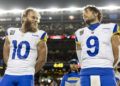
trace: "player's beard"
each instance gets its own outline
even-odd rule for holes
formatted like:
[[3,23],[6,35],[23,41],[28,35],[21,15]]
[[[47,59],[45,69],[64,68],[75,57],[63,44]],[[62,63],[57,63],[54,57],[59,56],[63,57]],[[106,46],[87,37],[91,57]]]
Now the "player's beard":
[[96,20],[94,19],[96,18],[91,18],[93,19],[89,19],[84,22],[87,22],[85,23],[89,25]]
[[25,22],[25,32],[36,32],[38,29],[38,25],[36,23],[34,27],[32,24],[34,24],[28,20],[29,21]]
[[85,20],[86,24],[90,25],[90,24],[96,20],[96,17],[93,15],[89,17],[87,18],[89,19]]
[[71,67],[71,71],[77,71],[77,68],[73,67],[72,69]]

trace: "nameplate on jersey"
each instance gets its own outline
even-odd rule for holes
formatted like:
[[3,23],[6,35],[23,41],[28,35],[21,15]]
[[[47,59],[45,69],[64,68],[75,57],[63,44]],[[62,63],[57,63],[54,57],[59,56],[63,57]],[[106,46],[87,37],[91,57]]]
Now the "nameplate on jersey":
[[32,34],[32,36],[37,37],[39,37],[39,35],[36,35]]
[[14,35],[15,31],[16,30],[10,30],[10,35]]
[[102,28],[108,30],[111,28]]
[[81,32],[80,30],[80,35],[84,34],[84,30],[82,30]]

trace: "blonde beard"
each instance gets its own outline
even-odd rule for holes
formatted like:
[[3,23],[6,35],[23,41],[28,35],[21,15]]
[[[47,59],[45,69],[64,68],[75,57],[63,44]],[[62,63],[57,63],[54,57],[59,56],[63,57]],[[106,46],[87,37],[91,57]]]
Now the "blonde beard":
[[31,27],[33,26],[29,24],[31,23],[24,25],[25,31],[26,32],[36,32],[38,29],[38,25],[35,26],[37,27]]
[[36,32],[38,29],[38,27],[34,28],[31,28],[31,31],[29,32]]

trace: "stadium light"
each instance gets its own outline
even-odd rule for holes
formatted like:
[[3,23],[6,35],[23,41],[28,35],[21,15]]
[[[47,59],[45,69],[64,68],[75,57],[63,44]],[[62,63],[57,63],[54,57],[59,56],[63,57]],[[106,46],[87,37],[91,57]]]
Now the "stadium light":
[[1,9],[0,10],[0,14],[2,14],[6,13],[5,10]]
[[[53,7],[49,9],[36,9],[36,11],[41,12],[52,12],[65,11],[80,11],[84,9],[83,7],[78,7],[80,8],[75,7],[65,8],[56,8],[54,7],[53,9]],[[0,9],[0,14],[4,14],[9,13],[17,14],[18,12],[18,14],[24,11],[20,9],[6,10]],[[110,5],[111,6],[102,7],[98,7],[99,9],[106,10],[115,10],[120,9],[120,6]]]
[[72,11],[83,10],[83,8],[71,7],[67,9],[70,11]]
[[20,9],[15,9],[7,11],[9,13],[15,13],[13,14],[21,13],[24,11]]
[[48,80],[49,84],[51,81],[49,78]]
[[113,10],[120,9],[120,7],[112,5],[111,6],[107,6],[108,8],[106,9],[110,10]]
[[38,12],[43,12],[45,10],[43,9],[34,9]]
[[74,11],[78,8],[74,7],[69,7],[69,9],[68,7],[69,11]]
[[54,7],[49,8],[51,9],[45,9],[45,11],[56,12],[61,11],[61,9]]
[[120,9],[120,6],[110,5],[109,6],[103,7],[98,7],[99,9],[110,10],[115,10]]
[[67,17],[70,18],[68,19],[72,20],[76,17],[72,15]]
[[63,8],[62,11],[73,11],[71,12],[79,10],[83,10],[83,8],[71,7],[67,8]]
[[49,20],[52,20],[52,17],[49,17]]

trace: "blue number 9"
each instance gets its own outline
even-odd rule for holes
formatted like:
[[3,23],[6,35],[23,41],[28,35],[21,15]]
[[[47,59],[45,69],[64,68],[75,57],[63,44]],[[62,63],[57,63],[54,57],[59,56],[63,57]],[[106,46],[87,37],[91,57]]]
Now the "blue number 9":
[[[87,50],[87,54],[90,56],[96,56],[98,54],[99,50],[99,41],[97,37],[95,36],[90,36],[87,40],[86,44],[88,48],[94,48],[95,46],[95,48],[94,52],[93,52],[89,50]],[[95,41],[94,42],[92,45],[91,41]]]

